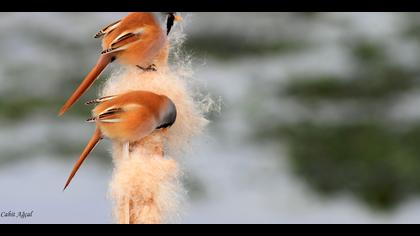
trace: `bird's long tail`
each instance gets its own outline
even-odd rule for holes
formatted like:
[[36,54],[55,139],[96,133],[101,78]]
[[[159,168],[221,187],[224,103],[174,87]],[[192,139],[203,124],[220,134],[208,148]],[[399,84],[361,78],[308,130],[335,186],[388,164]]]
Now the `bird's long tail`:
[[85,78],[78,88],[76,90],[66,102],[61,109],[58,116],[62,116],[80,97],[90,88],[93,83],[101,73],[112,60],[113,55],[111,54],[104,54],[100,56],[96,65],[91,71]]
[[102,135],[99,129],[100,128],[96,128],[95,132],[85,148],[83,152],[78,160],[74,166],[72,171],[70,174],[63,190],[65,190],[69,185],[75,175],[79,169],[80,167],[91,152],[96,146],[101,139],[102,139]]

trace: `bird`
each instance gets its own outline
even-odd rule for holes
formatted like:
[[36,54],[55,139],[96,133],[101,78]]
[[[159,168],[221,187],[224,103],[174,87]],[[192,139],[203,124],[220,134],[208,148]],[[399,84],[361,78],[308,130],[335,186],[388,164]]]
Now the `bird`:
[[166,21],[167,27],[167,34],[168,36],[174,24],[174,22],[182,20],[182,17],[178,15],[177,16],[175,12],[168,12],[167,15],[167,23]]
[[102,38],[102,51],[97,63],[94,67],[62,107],[59,112],[60,117],[88,90],[97,78],[107,66],[107,65],[116,60],[123,65],[135,66],[144,71],[156,71],[157,67],[166,65],[168,57],[168,51],[169,43],[164,30],[160,23],[156,18],[153,13],[145,12],[129,13],[126,17],[107,26],[97,33],[93,38]]
[[93,117],[87,120],[87,122],[96,123],[96,128],[94,133],[73,168],[67,180],[63,191],[67,188],[80,167],[91,152],[102,139],[107,138],[124,145],[128,150],[131,142],[139,141],[151,134],[156,130],[169,129],[175,123],[177,116],[177,110],[173,101],[165,95],[160,95],[147,91],[139,91],[128,92],[120,95],[102,97],[85,103],[88,105],[93,104],[97,105],[92,111]]

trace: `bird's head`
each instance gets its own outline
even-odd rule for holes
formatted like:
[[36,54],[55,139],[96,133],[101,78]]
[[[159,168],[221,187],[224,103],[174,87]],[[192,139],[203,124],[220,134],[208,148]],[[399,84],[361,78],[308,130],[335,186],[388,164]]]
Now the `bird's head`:
[[166,25],[167,27],[167,35],[169,34],[171,30],[173,25],[174,25],[174,22],[177,22],[182,20],[182,17],[181,16],[176,14],[176,12],[168,12],[167,15]]

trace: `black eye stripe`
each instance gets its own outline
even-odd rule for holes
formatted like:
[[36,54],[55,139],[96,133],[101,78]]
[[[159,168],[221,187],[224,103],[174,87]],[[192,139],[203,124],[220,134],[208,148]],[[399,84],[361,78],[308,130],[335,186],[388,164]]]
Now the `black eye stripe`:
[[167,34],[168,36],[170,32],[172,27],[173,27],[175,19],[175,15],[174,12],[170,12],[169,14],[168,12],[167,25]]
[[159,129],[171,127],[175,122],[177,117],[177,110],[175,105],[171,100],[168,107],[168,112],[164,118],[163,117],[162,123],[155,129]]

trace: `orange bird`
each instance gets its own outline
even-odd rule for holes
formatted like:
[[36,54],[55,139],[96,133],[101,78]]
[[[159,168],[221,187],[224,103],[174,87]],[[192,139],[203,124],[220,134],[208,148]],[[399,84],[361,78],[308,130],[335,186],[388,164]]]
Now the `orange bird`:
[[121,20],[113,23],[103,29],[95,35],[95,39],[103,37],[102,44],[103,49],[96,65],[91,71],[72,95],[63,106],[59,113],[60,116],[64,114],[90,87],[97,78],[106,67],[110,63],[117,59],[122,64],[136,66],[141,69],[147,71],[156,71],[156,67],[166,64],[168,56],[168,41],[165,32],[153,14],[154,13],[139,12],[141,13],[131,13]]
[[168,128],[174,124],[177,116],[176,106],[168,97],[145,91],[136,91],[126,93],[121,95],[104,97],[85,103],[88,104],[98,104],[92,112],[94,117],[87,120],[89,122],[95,122],[97,126],[96,130],[75,165],[65,185],[64,190],[66,189],[84,161],[100,140],[104,137],[123,144],[128,144],[142,139],[158,129]]

